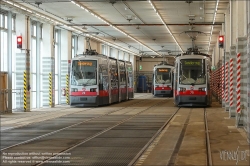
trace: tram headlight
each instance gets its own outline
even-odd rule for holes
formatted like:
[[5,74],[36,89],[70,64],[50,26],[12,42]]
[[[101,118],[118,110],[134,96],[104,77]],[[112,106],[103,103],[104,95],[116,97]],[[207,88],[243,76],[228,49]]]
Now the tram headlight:
[[90,88],[90,92],[96,92],[96,89],[98,88]]
[[204,87],[200,88],[199,87],[199,91],[206,91],[206,88]]
[[186,91],[186,88],[181,87],[180,86],[179,91]]
[[78,92],[78,89],[76,88],[71,88],[71,92]]

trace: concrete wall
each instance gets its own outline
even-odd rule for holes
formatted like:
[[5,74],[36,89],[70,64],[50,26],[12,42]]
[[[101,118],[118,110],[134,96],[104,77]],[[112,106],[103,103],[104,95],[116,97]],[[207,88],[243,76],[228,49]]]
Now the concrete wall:
[[[140,62],[140,57],[137,56],[136,59],[136,66],[135,70],[138,72],[139,71],[145,72],[146,71],[153,71],[153,69],[154,65],[158,64],[162,61],[164,61],[164,58],[145,58],[144,56]],[[173,58],[168,58],[168,61],[170,64],[174,64],[175,59]],[[139,66],[141,65],[142,66],[142,70],[139,70]]]

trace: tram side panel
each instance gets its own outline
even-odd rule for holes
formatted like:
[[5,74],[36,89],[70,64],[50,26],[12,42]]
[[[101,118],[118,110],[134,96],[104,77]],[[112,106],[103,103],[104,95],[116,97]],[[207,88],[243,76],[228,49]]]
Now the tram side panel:
[[133,70],[131,62],[119,61],[117,59],[108,57],[103,55],[86,55],[73,58],[71,62],[70,75],[70,106],[96,106],[105,105],[113,103],[122,101],[123,100],[127,100],[134,97],[133,80]]
[[113,58],[110,57],[109,63],[110,77],[110,95],[111,103],[114,103],[119,101],[119,97],[118,80],[118,67],[117,60]]
[[132,64],[131,62],[127,62],[126,60],[126,65],[127,81],[127,87],[128,95],[128,99],[130,99],[134,98],[134,79],[133,81],[134,77]]
[[98,73],[99,77],[99,105],[105,105],[109,104],[109,85],[108,87],[109,82],[109,78],[108,71],[109,71],[108,64],[108,59],[104,59],[104,58],[100,60],[99,67],[99,75]]
[[119,102],[122,101],[127,100],[127,81],[126,77],[125,62],[120,60],[118,61],[119,65],[119,69],[118,67],[119,71]]

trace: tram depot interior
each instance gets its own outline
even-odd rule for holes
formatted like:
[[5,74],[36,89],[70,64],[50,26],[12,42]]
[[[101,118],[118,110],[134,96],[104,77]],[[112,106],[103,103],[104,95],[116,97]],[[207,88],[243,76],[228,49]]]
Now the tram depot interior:
[[[11,117],[17,114],[44,111],[60,108],[70,108],[66,90],[70,87],[69,82],[70,61],[87,50],[94,50],[100,54],[120,60],[131,62],[133,67],[133,85],[135,96],[141,95],[148,95],[155,99],[163,99],[163,96],[155,96],[151,93],[153,70],[154,66],[164,61],[174,66],[176,57],[186,52],[189,48],[196,49],[201,53],[210,55],[211,65],[210,75],[217,72],[219,79],[219,83],[212,80],[211,85],[224,89],[223,95],[213,91],[213,102],[210,108],[218,108],[225,113],[229,120],[233,120],[235,128],[244,130],[248,144],[250,140],[250,60],[249,56],[250,30],[250,1],[245,0],[114,0],[0,0],[0,23],[1,37],[0,68],[1,73],[0,86],[0,108],[1,120],[5,116]],[[138,88],[140,76],[145,76],[145,89]],[[218,41],[221,36],[223,41]],[[230,94],[230,89],[234,90]],[[168,98],[173,101],[173,97]],[[237,113],[237,108],[241,109]]]

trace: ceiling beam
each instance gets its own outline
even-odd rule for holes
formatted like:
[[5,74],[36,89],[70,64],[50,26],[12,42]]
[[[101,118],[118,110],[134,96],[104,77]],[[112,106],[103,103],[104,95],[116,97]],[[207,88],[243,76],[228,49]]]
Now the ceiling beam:
[[[111,24],[114,26],[164,26],[164,24]],[[207,26],[218,25],[222,25],[222,22],[219,22],[215,23],[197,23],[191,24],[194,26]],[[110,25],[104,24],[66,24],[69,26],[108,26]],[[172,26],[189,26],[191,25],[187,23],[185,24],[167,24],[165,25]]]

